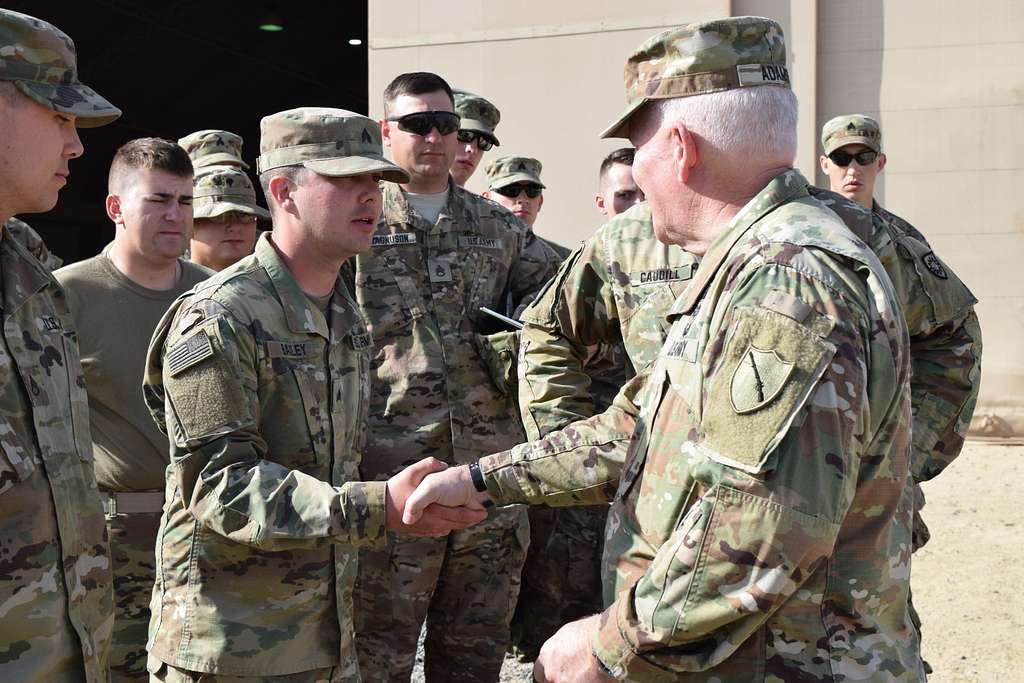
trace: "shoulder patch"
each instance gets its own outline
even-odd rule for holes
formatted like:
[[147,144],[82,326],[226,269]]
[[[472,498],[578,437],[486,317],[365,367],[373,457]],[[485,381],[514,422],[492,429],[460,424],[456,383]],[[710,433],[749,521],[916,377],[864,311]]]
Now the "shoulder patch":
[[174,376],[214,355],[213,346],[205,330],[200,329],[174,346],[168,352],[165,362],[169,375]]
[[943,265],[933,251],[930,251],[922,256],[922,260],[927,270],[937,277],[944,280],[948,279],[948,274]]
[[773,350],[765,350],[749,345],[743,353],[740,360],[735,366],[730,384],[730,400],[736,413],[749,413],[764,407],[777,397],[794,369],[796,363],[784,360]]

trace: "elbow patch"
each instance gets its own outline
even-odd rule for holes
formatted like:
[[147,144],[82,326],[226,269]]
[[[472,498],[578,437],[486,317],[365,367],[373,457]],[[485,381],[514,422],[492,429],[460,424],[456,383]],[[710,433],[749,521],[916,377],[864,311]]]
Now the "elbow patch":
[[723,356],[708,380],[703,416],[704,445],[710,450],[709,456],[725,465],[753,473],[767,469],[768,457],[785,435],[798,412],[808,399],[836,351],[835,346],[803,323],[773,310],[755,309],[740,316],[726,342]]

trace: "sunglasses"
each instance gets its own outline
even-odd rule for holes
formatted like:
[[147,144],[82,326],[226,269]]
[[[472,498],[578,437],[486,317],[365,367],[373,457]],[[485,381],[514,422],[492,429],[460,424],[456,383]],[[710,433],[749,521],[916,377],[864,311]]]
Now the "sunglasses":
[[878,152],[869,149],[863,150],[855,154],[839,150],[833,152],[828,157],[832,162],[841,167],[847,167],[854,159],[860,166],[866,166],[871,164],[878,158]]
[[452,112],[438,111],[424,111],[407,114],[403,116],[388,118],[389,122],[395,122],[400,130],[419,136],[426,136],[435,127],[440,135],[448,135],[457,131],[460,124],[460,117]]
[[458,131],[457,138],[459,143],[468,144],[475,141],[479,150],[485,152],[489,150],[494,146],[494,142],[486,137],[482,134],[475,131],[462,129]]
[[208,218],[211,223],[220,224],[236,223],[245,224],[253,224],[257,222],[257,216],[236,211],[230,211]]
[[514,198],[518,197],[520,193],[525,192],[528,198],[532,199],[538,197],[542,192],[542,188],[535,184],[514,184],[494,189],[493,191],[509,198]]

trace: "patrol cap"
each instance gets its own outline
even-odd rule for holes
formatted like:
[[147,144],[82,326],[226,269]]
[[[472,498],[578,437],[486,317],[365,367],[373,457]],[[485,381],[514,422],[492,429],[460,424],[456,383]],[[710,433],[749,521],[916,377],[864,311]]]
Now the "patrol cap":
[[383,157],[381,134],[377,123],[365,116],[346,110],[330,108],[304,107],[279,112],[261,119],[260,155],[257,164],[259,173],[282,166],[301,165],[321,175],[336,177],[350,176],[368,173],[379,173],[390,182],[405,183],[410,179],[408,173]]
[[193,217],[199,219],[212,218],[228,212],[235,211],[263,218],[270,218],[270,213],[257,204],[254,186],[244,171],[236,167],[219,165],[202,168],[195,178],[193,188]]
[[54,111],[76,116],[76,126],[85,128],[102,126],[112,122],[121,115],[122,111],[78,80],[76,52],[72,39],[50,23],[24,14],[0,8],[0,81],[13,81],[20,91],[39,104]]
[[827,122],[822,129],[821,140],[825,155],[827,156],[840,147],[851,144],[862,144],[877,152],[881,152],[881,133],[879,123],[874,119],[864,115],[854,114],[835,117]]
[[503,156],[488,163],[485,169],[490,189],[498,188],[521,182],[528,182],[538,185],[542,188],[547,187],[540,181],[540,175],[542,168],[541,162],[533,158],[518,156]]
[[193,167],[197,169],[213,165],[234,165],[249,170],[249,165],[241,158],[243,141],[239,135],[227,131],[214,129],[207,129],[192,133],[178,140],[178,144],[187,152],[193,163]]
[[494,131],[500,120],[500,112],[493,104],[481,96],[461,90],[453,90],[455,111],[460,117],[460,129],[471,130],[482,134],[486,137],[495,145],[500,145]]
[[646,102],[657,99],[668,99],[699,95],[739,88],[768,85],[790,88],[790,79],[786,64],[786,51],[782,28],[776,21],[767,18],[748,16],[691,24],[667,30],[648,39],[628,59],[625,66],[626,111],[601,134],[601,138],[629,136],[629,119]]

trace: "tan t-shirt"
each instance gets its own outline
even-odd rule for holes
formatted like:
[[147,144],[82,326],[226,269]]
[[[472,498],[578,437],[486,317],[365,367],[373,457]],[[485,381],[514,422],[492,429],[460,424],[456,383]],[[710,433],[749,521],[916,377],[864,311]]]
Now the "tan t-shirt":
[[135,283],[119,271],[108,257],[106,248],[102,254],[57,270],[55,276],[65,289],[77,332],[88,395],[96,478],[101,491],[162,491],[169,457],[167,437],[160,432],[151,418],[142,398],[142,379],[148,345],[157,324],[175,298],[214,273],[197,264],[179,258],[181,276],[174,288],[164,291],[147,289]]

